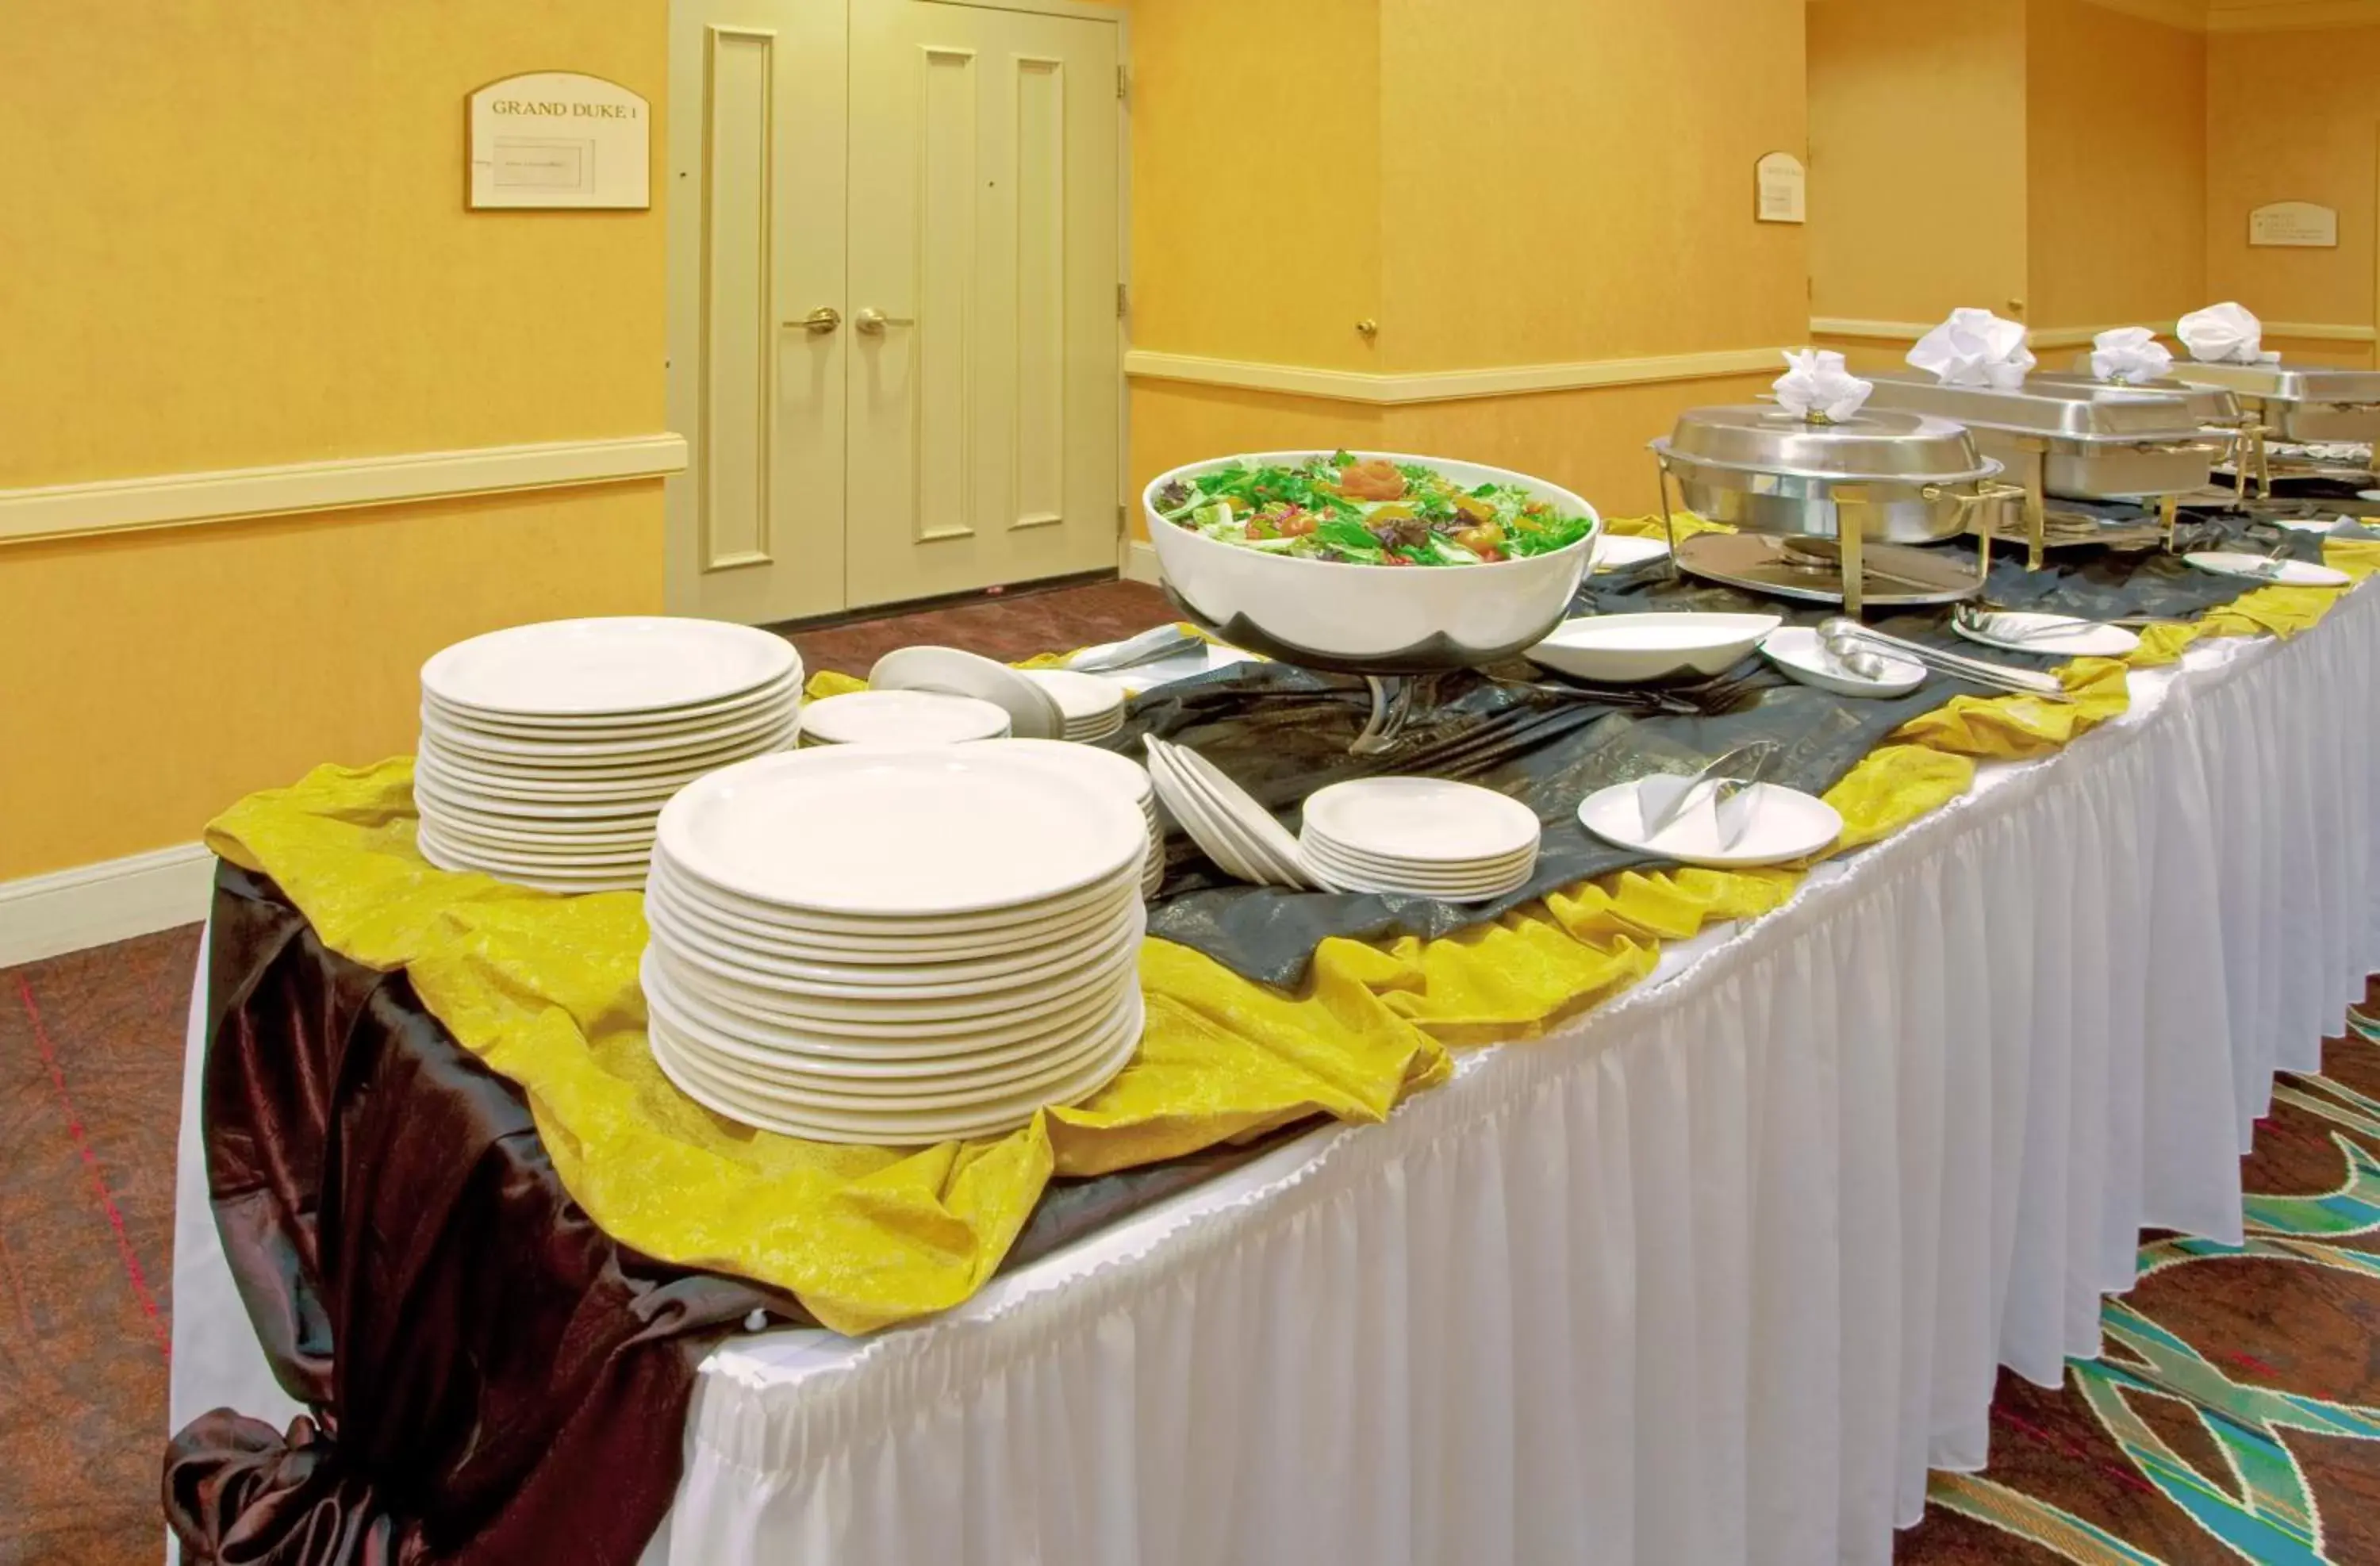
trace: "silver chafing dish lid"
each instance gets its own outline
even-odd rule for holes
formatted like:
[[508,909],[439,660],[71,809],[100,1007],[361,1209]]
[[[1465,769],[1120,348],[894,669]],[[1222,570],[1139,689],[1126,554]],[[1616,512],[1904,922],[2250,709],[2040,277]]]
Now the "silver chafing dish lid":
[[2028,382],[2090,386],[2107,393],[2155,392],[2185,399],[2192,418],[2201,427],[2238,424],[2242,417],[2235,394],[2218,387],[2186,382],[2168,377],[2142,382],[2121,383],[2102,381],[2091,372],[2091,353],[2079,355],[2072,373],[2036,375]]
[[2177,359],[2173,371],[2174,378],[2190,384],[2221,388],[2240,395],[2262,397],[2270,401],[2337,405],[2380,405],[2380,371],[2318,368],[2285,369],[2278,365],[2213,364]]
[[1929,414],[1971,427],[2075,443],[2136,443],[2194,439],[2204,421],[2182,394],[2060,377],[2035,375],[2015,389],[1942,384],[1924,372],[1888,372],[1869,377],[1876,387],[1868,406]]
[[1684,466],[1849,483],[1888,482],[1923,485],[1968,482],[1999,473],[2000,465],[1981,455],[1970,432],[1958,422],[1926,414],[1871,407],[1840,424],[1813,422],[1769,405],[1737,405],[1690,409],[1680,415],[1670,437],[1652,443],[1653,450]]

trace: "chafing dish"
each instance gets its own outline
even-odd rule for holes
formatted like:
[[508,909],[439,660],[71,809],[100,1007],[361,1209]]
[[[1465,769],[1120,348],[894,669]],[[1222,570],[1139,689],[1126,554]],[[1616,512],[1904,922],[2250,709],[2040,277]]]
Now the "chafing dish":
[[2380,437],[2380,371],[2316,368],[2285,369],[2276,364],[2215,364],[2178,360],[2173,378],[2191,384],[2225,390],[2234,394],[2269,436],[2294,443],[2372,442]]
[[1923,544],[1957,538],[1972,530],[1989,536],[2020,490],[1997,482],[2003,464],[1980,453],[1970,431],[1947,419],[1896,409],[1868,409],[1840,422],[1803,418],[1777,407],[1754,405],[1691,409],[1681,415],[1670,436],[1650,443],[1663,474],[1662,504],[1675,558],[1680,559],[1670,506],[1669,483],[1674,479],[1687,510],[1751,532],[1838,540],[1843,603],[1857,614],[1867,576],[1861,552],[1866,543]]
[[[2159,502],[2161,530],[2169,543],[2180,497],[2206,488],[2214,461],[2230,447],[2231,438],[2207,439],[2201,413],[2220,412],[2219,394],[2192,395],[2066,376],[2034,376],[2017,388],[1947,385],[1927,375],[1899,371],[1876,376],[1870,406],[1903,409],[1954,419],[1973,431],[1980,452],[1999,461],[2027,493],[2023,517],[2029,565],[2038,570],[2052,541],[2049,500]],[[2095,525],[2058,528],[2056,541],[2097,541],[2102,530]]]

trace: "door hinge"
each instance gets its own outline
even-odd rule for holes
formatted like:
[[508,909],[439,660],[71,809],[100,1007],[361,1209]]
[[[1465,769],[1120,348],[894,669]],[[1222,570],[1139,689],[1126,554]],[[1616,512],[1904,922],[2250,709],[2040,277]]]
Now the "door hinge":
[[1116,506],[1117,537],[1121,539],[1128,534],[1129,528],[1128,512],[1126,504],[1120,500]]
[[1115,304],[1117,319],[1122,320],[1127,318],[1129,306],[1127,284],[1118,283],[1116,289]]
[[1128,67],[1119,64],[1116,68],[1116,96],[1119,101],[1128,102]]

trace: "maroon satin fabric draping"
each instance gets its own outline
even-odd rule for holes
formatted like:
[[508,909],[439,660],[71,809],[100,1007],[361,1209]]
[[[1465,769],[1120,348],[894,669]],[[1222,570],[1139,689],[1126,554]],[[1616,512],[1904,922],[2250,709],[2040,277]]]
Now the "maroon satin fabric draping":
[[[188,1560],[277,1566],[365,1566],[437,1561],[467,1566],[633,1562],[669,1507],[680,1475],[684,1422],[696,1366],[712,1343],[759,1308],[795,1323],[809,1319],[791,1299],[731,1278],[665,1267],[615,1244],[563,1190],[519,1091],[464,1050],[417,1000],[403,974],[379,974],[333,953],[271,882],[225,864],[219,869],[209,958],[210,1041],[200,1092],[211,1199],[231,1271],[276,1379],[314,1414],[284,1432],[225,1408],[198,1417],[168,1443],[163,1475],[164,1508]],[[1257,1142],[1099,1179],[1053,1184],[1003,1265],[1022,1265],[1299,1135],[1293,1126]]]

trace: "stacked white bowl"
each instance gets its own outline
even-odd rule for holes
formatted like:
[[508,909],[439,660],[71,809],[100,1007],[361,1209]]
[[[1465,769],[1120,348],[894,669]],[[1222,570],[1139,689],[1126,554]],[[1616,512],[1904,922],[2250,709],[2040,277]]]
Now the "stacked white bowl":
[[1073,742],[1087,743],[1103,739],[1122,730],[1125,716],[1127,697],[1120,686],[1094,675],[1063,670],[1028,670],[1020,672],[1056,702],[1062,717],[1062,732],[1058,737]]
[[1147,917],[1140,894],[1148,839],[1144,815],[1111,784],[990,745],[915,748],[852,745],[819,747],[750,760],[692,783],[662,813],[645,904],[652,936],[641,967],[655,1062],[691,1099],[744,1125],[823,1141],[903,1146],[1005,1135],[1046,1106],[1076,1102],[1099,1090],[1133,1055],[1143,1023],[1135,962]]
[[870,690],[821,698],[809,704],[803,712],[798,745],[803,747],[833,744],[941,745],[1005,737],[1011,731],[1011,717],[1003,709],[989,701],[938,692],[911,690]]
[[425,662],[415,783],[420,851],[433,865],[562,893],[638,889],[643,884],[658,814],[670,796],[698,775],[792,743],[802,691],[802,662],[789,641],[753,628],[697,619],[616,617],[540,623],[494,632],[451,646]]
[[1157,810],[1157,793],[1150,772],[1138,762],[1118,753],[1072,742],[1026,739],[1006,739],[986,743],[1002,754],[1035,760],[1112,791],[1140,812],[1148,832],[1148,853],[1141,885],[1143,898],[1153,897],[1161,885],[1165,868],[1164,832]]

